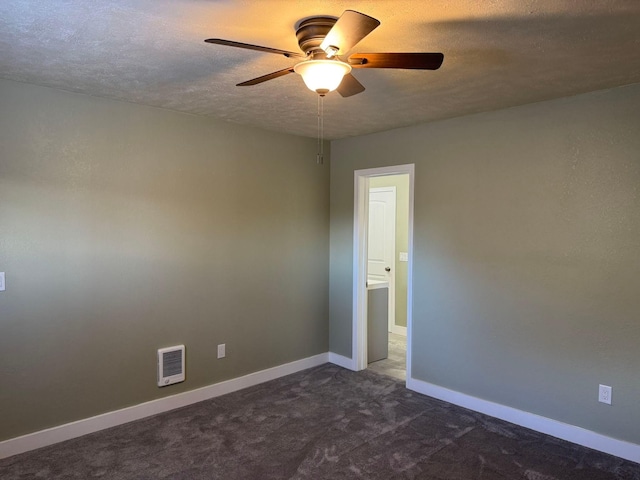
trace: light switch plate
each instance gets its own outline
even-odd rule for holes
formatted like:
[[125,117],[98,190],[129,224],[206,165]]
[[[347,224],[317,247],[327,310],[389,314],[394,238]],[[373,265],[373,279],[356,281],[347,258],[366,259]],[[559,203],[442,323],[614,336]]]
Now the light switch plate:
[[217,348],[217,357],[218,359],[223,358],[226,356],[226,344],[219,344]]
[[0,272],[0,291],[5,291],[5,272]]
[[406,262],[408,262],[408,252],[400,252],[399,255],[399,261]]

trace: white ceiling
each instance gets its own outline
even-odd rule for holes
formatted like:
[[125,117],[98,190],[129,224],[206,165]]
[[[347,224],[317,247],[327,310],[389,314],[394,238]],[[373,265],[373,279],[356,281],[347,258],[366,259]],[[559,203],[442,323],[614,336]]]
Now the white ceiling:
[[352,52],[443,52],[446,60],[439,71],[420,71],[359,69],[353,73],[368,89],[363,93],[346,99],[333,92],[325,99],[325,136],[330,139],[365,134],[435,120],[566,96],[640,82],[640,0],[432,0],[428,1],[178,0],[6,0],[0,3],[0,77],[14,80],[201,115],[314,138],[317,130],[316,95],[306,89],[299,75],[291,74],[253,87],[235,87],[236,83],[290,66],[295,62],[283,56],[203,43],[204,38],[218,37],[298,52],[294,26],[299,19],[318,14],[338,16],[348,8],[379,18],[381,25],[358,45]]

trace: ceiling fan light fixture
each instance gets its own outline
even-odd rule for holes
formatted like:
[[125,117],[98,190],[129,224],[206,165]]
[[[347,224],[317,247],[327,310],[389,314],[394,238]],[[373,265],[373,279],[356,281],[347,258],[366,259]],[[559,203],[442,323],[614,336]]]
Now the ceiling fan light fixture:
[[350,65],[344,62],[333,60],[309,60],[298,63],[294,67],[294,71],[302,76],[303,80],[308,88],[316,93],[323,94],[335,90],[340,84],[344,76],[350,73],[352,69]]

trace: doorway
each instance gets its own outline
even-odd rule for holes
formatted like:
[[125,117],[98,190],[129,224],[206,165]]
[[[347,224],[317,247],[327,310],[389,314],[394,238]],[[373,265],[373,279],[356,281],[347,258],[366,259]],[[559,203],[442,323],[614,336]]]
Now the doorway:
[[[389,361],[396,364],[393,368],[398,371],[398,363],[406,363],[406,379],[411,378],[411,330],[412,264],[414,165],[402,165],[398,166],[354,171],[354,254],[353,297],[353,363],[357,371],[368,367],[368,296],[367,286],[368,280],[382,280],[380,266],[386,267],[390,271],[384,271],[388,279],[395,278],[396,295],[389,296],[392,313],[389,317]],[[398,198],[397,220],[404,225],[403,238],[394,237],[396,245],[391,259],[383,265],[376,266],[370,262],[370,249],[374,249],[373,260],[380,260],[381,241],[370,243],[370,237],[381,233],[381,226],[376,226],[372,229],[371,221],[376,222],[374,212],[370,212],[370,208],[382,210],[379,192],[392,190],[388,187],[394,186],[399,194],[398,185],[403,185],[403,199]],[[405,357],[398,360],[397,355],[401,350]],[[373,207],[369,201],[374,198]]]

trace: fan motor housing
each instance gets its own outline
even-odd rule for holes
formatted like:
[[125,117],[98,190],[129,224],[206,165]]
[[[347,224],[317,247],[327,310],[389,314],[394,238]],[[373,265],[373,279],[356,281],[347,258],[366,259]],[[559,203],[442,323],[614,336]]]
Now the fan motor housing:
[[305,18],[300,21],[296,29],[296,35],[300,49],[307,55],[312,55],[315,53],[321,52],[320,45],[337,20],[335,17],[323,16]]

